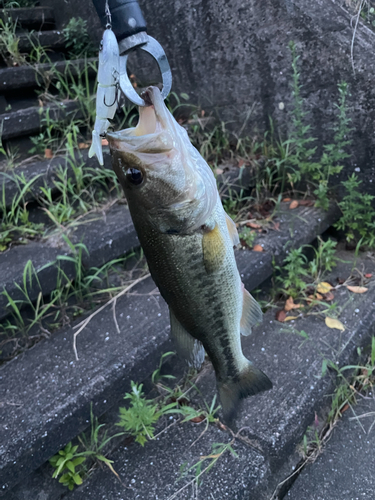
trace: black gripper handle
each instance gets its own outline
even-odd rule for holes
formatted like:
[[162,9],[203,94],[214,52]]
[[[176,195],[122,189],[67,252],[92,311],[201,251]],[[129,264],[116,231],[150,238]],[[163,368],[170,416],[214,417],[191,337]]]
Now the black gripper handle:
[[[146,31],[146,22],[139,6],[137,0],[108,0],[109,9],[111,13],[112,21],[112,28],[119,42],[124,39],[143,31]],[[105,27],[108,21],[105,11],[105,0],[92,0],[103,27]]]

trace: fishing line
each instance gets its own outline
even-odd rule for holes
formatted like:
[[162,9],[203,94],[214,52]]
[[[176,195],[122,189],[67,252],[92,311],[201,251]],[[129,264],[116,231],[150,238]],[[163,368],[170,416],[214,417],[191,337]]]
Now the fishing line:
[[106,29],[111,29],[112,27],[112,22],[111,13],[109,7],[108,0],[106,0],[105,3],[105,12],[107,19]]

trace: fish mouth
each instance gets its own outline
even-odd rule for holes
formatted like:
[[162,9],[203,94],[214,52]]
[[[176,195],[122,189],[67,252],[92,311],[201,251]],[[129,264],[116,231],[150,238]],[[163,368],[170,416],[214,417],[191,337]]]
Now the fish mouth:
[[110,132],[106,134],[111,149],[127,153],[161,153],[169,151],[174,148],[174,142],[173,138],[174,132],[174,125],[169,116],[169,112],[165,104],[160,91],[157,87],[150,86],[141,95],[145,102],[146,106],[139,107],[139,118],[138,123],[135,128],[130,128],[115,132]]

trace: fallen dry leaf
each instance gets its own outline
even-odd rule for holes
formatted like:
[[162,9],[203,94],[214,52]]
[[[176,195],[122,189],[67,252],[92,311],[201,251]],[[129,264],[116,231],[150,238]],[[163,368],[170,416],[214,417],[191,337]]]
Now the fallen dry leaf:
[[361,286],[347,286],[347,289],[354,293],[361,294],[362,294],[368,291],[368,288]]
[[316,289],[317,291],[318,292],[322,294],[328,293],[333,288],[329,283],[325,282],[321,282],[317,285]]
[[108,140],[103,138],[101,142],[102,142],[102,146],[107,146],[108,144]]
[[294,209],[298,207],[299,203],[297,200],[294,200],[290,203],[289,208],[290,209]]
[[286,318],[285,316],[284,322],[290,321],[298,318],[298,316],[287,316]]
[[203,415],[199,415],[201,416],[194,417],[191,419],[189,420],[194,423],[199,423],[203,421],[206,417]]
[[345,328],[343,324],[338,320],[333,318],[327,317],[325,319],[325,325],[332,329],[337,329],[343,331],[345,330]]
[[274,222],[274,224],[273,229],[277,231],[281,230],[280,229],[280,222]]
[[372,273],[367,273],[363,276],[365,276],[365,278],[371,278],[372,277]]
[[261,229],[262,227],[262,226],[256,223],[252,222],[248,222],[247,224],[246,222],[246,227],[248,227],[254,229]]
[[341,414],[348,410],[350,406],[348,406],[350,405],[346,403],[341,409],[340,412]]
[[331,292],[329,292],[325,294],[324,299],[329,302],[330,300],[331,302],[334,298],[334,294]]
[[263,252],[264,250],[262,246],[258,244],[254,245],[254,246],[252,250],[258,252]]
[[216,168],[216,175],[220,175],[223,174],[224,170],[220,168]]
[[44,154],[45,158],[49,159],[53,158],[53,153],[52,149],[48,148],[46,148],[44,152]]
[[289,297],[287,300],[285,305],[284,308],[285,311],[289,311],[293,309],[297,309],[303,306],[301,305],[303,304],[295,304],[293,298],[294,297]]
[[79,144],[78,142],[78,148],[81,149],[85,149],[89,148],[90,145],[89,144],[84,142],[80,142]]
[[286,202],[292,201],[291,200],[291,198],[285,198],[281,201]]
[[276,316],[275,315],[276,320],[280,322],[284,322],[286,317],[286,311],[282,310],[278,310],[280,311],[277,311]]
[[316,297],[317,300],[322,300],[323,298],[323,296],[319,293],[317,292],[315,297]]

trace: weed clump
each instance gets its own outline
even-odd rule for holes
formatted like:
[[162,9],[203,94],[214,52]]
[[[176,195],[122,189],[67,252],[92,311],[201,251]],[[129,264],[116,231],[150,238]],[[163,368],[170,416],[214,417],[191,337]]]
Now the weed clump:
[[346,181],[342,182],[346,192],[343,198],[338,204],[342,212],[342,216],[335,226],[337,229],[346,231],[346,238],[349,243],[360,243],[360,246],[375,247],[375,211],[372,205],[375,196],[365,193],[361,193],[358,189],[361,183],[354,172]]
[[289,178],[292,186],[303,181],[312,187],[313,192],[317,199],[315,206],[328,210],[329,204],[329,197],[330,179],[335,174],[339,174],[343,168],[343,161],[351,156],[345,150],[351,144],[350,133],[350,119],[347,113],[347,98],[349,93],[347,82],[338,83],[339,99],[335,106],[337,111],[336,122],[333,126],[334,138],[333,143],[323,145],[323,152],[319,161],[314,160],[316,153],[316,146],[312,147],[312,143],[316,142],[316,138],[310,136],[311,126],[305,123],[307,113],[303,109],[303,100],[301,93],[300,73],[298,71],[298,63],[299,57],[296,53],[295,43],[291,42],[289,46],[292,54],[292,68],[293,72],[292,91],[293,103],[291,132],[286,143],[291,150],[286,162],[287,167],[290,171]]
[[97,50],[90,38],[87,25],[87,21],[79,17],[78,18],[72,17],[69,22],[63,30],[63,33],[66,46],[69,50],[69,58],[72,59],[79,58],[83,56],[90,57],[96,55]]
[[[338,260],[335,254],[335,250],[337,242],[330,240],[325,241],[319,237],[317,249],[310,245],[304,245],[296,249],[292,249],[284,260],[282,267],[276,266],[274,267],[280,274],[277,278],[277,282],[281,285],[280,289],[285,296],[294,298],[305,298],[305,291],[311,287],[315,288],[322,279],[326,273],[331,271],[336,265]],[[312,250],[314,254],[310,262],[305,254],[306,250]]]

